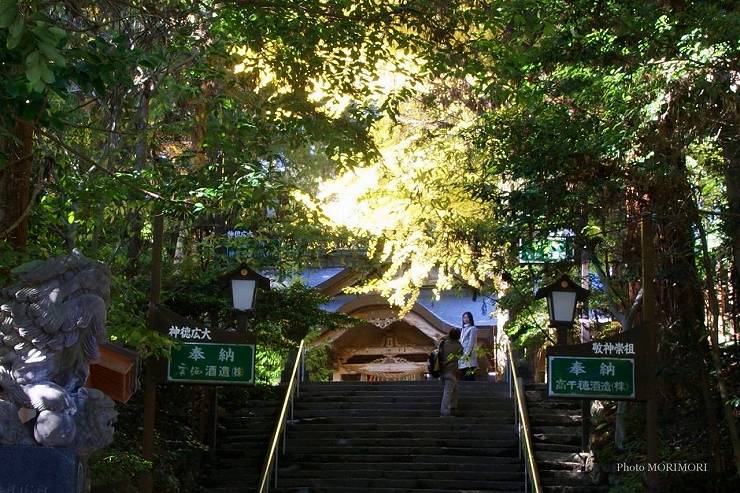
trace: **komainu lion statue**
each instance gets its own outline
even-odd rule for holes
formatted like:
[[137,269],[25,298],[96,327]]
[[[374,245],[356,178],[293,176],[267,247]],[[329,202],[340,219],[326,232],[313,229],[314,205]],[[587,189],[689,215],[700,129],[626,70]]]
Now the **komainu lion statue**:
[[24,264],[12,271],[19,280],[18,284],[0,290],[0,444],[17,444],[74,447],[81,456],[110,444],[116,415],[112,400],[100,391],[83,387],[88,375],[90,363],[99,356],[98,346],[105,338],[106,311],[110,296],[110,271],[102,263],[89,259],[76,250],[72,254]]

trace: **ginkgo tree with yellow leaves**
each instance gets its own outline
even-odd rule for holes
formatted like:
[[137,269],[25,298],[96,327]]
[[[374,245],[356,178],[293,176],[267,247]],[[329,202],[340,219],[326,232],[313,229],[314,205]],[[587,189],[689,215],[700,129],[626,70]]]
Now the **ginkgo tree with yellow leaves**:
[[[469,144],[467,133],[476,116],[464,103],[453,101],[446,107],[430,108],[413,99],[400,105],[395,118],[387,117],[374,124],[371,136],[378,151],[378,157],[366,165],[346,172],[321,184],[315,198],[304,194],[296,194],[307,206],[320,212],[323,224],[331,228],[340,228],[368,244],[367,256],[382,267],[381,274],[356,289],[361,292],[378,292],[404,311],[413,305],[420,289],[430,277],[435,278],[437,291],[464,284],[479,288],[497,272],[492,244],[483,241],[484,230],[491,230],[489,206],[472,195],[469,185],[480,179],[481,159]],[[414,84],[415,98],[424,98],[432,89],[431,85]]]

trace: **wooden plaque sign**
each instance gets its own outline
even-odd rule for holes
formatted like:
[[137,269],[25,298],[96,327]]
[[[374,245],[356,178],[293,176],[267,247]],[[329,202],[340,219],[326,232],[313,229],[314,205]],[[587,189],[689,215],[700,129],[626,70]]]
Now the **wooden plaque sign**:
[[648,396],[648,384],[647,373],[651,367],[644,357],[646,345],[644,331],[637,327],[629,331],[604,339],[581,344],[553,346],[547,349],[547,369],[548,397],[587,399],[626,400],[646,400]]
[[152,326],[179,343],[170,349],[169,357],[164,372],[163,381],[175,383],[193,383],[207,385],[237,384],[246,385],[254,384],[255,357],[256,347],[251,337],[245,333],[234,330],[214,329],[186,318],[162,306],[156,306],[152,318]]

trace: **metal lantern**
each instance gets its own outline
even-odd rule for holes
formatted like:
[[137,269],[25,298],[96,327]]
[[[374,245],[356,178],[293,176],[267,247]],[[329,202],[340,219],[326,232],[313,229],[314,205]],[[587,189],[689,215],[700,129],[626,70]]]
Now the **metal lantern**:
[[232,301],[234,309],[240,311],[249,311],[254,309],[256,296],[257,288],[269,289],[269,280],[245,265],[242,265],[229,275],[231,286]]
[[558,329],[558,344],[564,344],[567,333],[565,329],[571,326],[574,320],[577,301],[585,301],[590,292],[574,283],[567,275],[563,275],[557,280],[551,284],[538,290],[535,295],[535,299],[547,298],[547,300],[550,322],[550,326]]

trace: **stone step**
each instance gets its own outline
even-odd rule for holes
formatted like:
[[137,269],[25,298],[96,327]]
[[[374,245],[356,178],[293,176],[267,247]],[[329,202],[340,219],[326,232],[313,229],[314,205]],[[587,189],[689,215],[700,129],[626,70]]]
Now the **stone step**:
[[387,440],[428,439],[448,439],[452,438],[461,439],[467,438],[491,440],[514,440],[515,436],[511,427],[502,428],[495,431],[483,431],[473,428],[466,430],[449,430],[410,429],[407,427],[402,429],[381,430],[333,429],[300,429],[288,428],[287,435],[288,444],[295,439],[335,439],[364,439]]
[[[365,399],[366,400],[343,399],[323,401],[307,400],[299,399],[294,404],[294,409],[310,409],[319,408],[323,409],[332,408],[341,408],[394,409],[398,408],[405,409],[423,409],[425,408],[438,409],[442,398],[441,396],[435,396],[424,400],[406,399],[398,399],[394,400],[382,399],[375,400]],[[473,401],[460,398],[458,404],[470,408],[503,412],[513,412],[514,407],[512,402],[501,403],[501,401]],[[570,410],[562,410],[566,415]],[[576,414],[574,411],[569,414]]]
[[535,454],[540,471],[551,470],[580,470],[584,463],[584,459],[580,457],[580,453],[572,452],[544,451],[539,451]]
[[[443,385],[425,388],[391,389],[344,389],[340,388],[334,389],[302,389],[297,397],[298,399],[307,398],[344,396],[345,397],[361,396],[370,397],[377,396],[378,398],[385,397],[406,397],[441,396],[443,392]],[[500,400],[506,400],[511,399],[515,396],[509,396],[508,392],[493,391],[484,389],[458,387],[458,392],[461,397],[473,397],[488,398]]]
[[[278,485],[284,489],[303,487],[309,487],[313,493],[313,488],[340,487],[347,491],[353,488],[362,488],[365,492],[372,488],[392,488],[396,491],[407,489],[412,490],[447,489],[460,491],[461,485],[459,480],[453,480],[438,478],[394,479],[390,481],[384,478],[378,479],[371,479],[347,477],[338,479],[326,478],[278,478]],[[494,491],[511,491],[523,485],[523,481],[487,481],[468,479],[464,485],[465,491],[475,490]]]
[[[460,453],[446,452],[441,454],[439,449],[435,449],[432,453],[422,453],[411,455],[401,455],[393,453],[385,453],[347,454],[339,453],[335,450],[329,453],[311,451],[298,453],[289,449],[289,459],[281,456],[279,460],[279,464],[343,463],[341,464],[359,463],[363,464],[388,463],[405,464],[409,463],[440,464],[473,464],[483,467],[493,467],[493,464],[521,464],[515,449],[505,454],[484,456],[485,455],[471,455],[464,451]],[[244,458],[225,456],[220,461],[219,467],[228,468],[245,467]]]
[[553,426],[543,425],[531,426],[532,434],[544,434],[546,435],[551,434],[558,435],[562,435],[566,436],[571,435],[580,437],[581,431],[581,427],[580,423],[567,426]]
[[259,463],[260,468],[267,452],[267,446],[253,447],[249,446],[237,447],[232,447],[231,445],[219,446],[217,445],[215,453],[217,460],[227,457],[239,458],[242,462],[242,464],[246,463],[252,465]]
[[538,401],[530,402],[528,399],[527,405],[531,408],[565,410],[575,414],[576,413],[581,413],[581,405],[579,401],[549,400]]
[[[403,471],[365,470],[350,469],[341,471],[321,471],[321,479],[343,479],[350,477],[357,479],[374,479],[411,480],[442,476],[437,472],[410,470]],[[444,472],[443,477],[450,480],[455,480],[465,485],[469,480],[486,481],[518,481],[523,479],[524,473],[518,470],[489,472],[457,470],[449,470]],[[308,468],[292,471],[280,471],[278,478],[301,478],[310,477],[317,472]]]
[[[384,419],[393,418],[430,418],[439,417],[440,409],[393,409],[351,408],[343,409],[339,408],[325,409],[320,408],[312,409],[298,408],[295,412],[297,419],[301,419],[323,417],[339,417],[350,418],[352,417]],[[470,409],[466,410],[464,409],[460,411],[460,417],[465,417],[493,419],[513,417],[512,413],[508,411],[491,411]],[[553,423],[566,423],[573,422],[573,419],[567,416],[559,416],[558,415],[541,417],[538,422]]]
[[[290,444],[286,448],[288,457],[302,457],[310,454],[342,456],[375,455],[397,459],[401,456],[414,454],[437,455],[448,457],[461,456],[474,457],[514,456],[517,452],[517,444],[512,440],[510,443],[501,443],[494,447],[482,448],[472,448],[464,444],[434,445],[418,445],[411,443],[405,443],[391,446],[365,445],[325,445],[315,446],[308,443]],[[242,447],[231,445],[227,445],[223,447],[217,447],[216,452],[217,459],[230,458],[237,458],[252,464],[262,461],[266,453],[266,447]]]
[[[442,476],[437,472],[429,471],[407,470],[357,469],[337,470],[333,471],[315,470],[307,467],[292,469],[280,469],[278,475],[279,483],[288,478],[299,479],[313,478],[320,474],[321,479],[329,479],[334,480],[350,478],[361,480],[414,480],[422,478],[433,478]],[[518,470],[506,471],[483,471],[449,470],[444,472],[443,477],[448,480],[456,480],[462,485],[471,480],[484,481],[522,481],[524,476],[523,471]],[[224,480],[213,484],[219,486],[247,484],[246,479],[236,476],[231,476]],[[253,484],[257,483],[260,478],[255,478]]]
[[[301,388],[359,388],[363,389],[394,388],[399,388],[406,389],[416,387],[442,386],[441,379],[431,379],[429,380],[389,381],[367,382],[352,382],[348,381],[342,382],[301,382]],[[493,383],[481,381],[461,381],[459,382],[461,387],[470,388],[480,388],[499,389],[508,392],[509,384],[501,383]],[[538,384],[545,388],[545,384]]]
[[542,486],[567,486],[590,487],[600,487],[598,485],[593,484],[593,480],[588,473],[579,471],[559,470],[547,470],[540,472]]
[[[523,491],[524,471],[514,433],[513,400],[509,397],[508,386],[483,382],[461,382],[459,415],[454,418],[439,418],[442,383],[437,381],[359,383],[353,382],[304,384],[293,408],[294,413],[286,428],[287,455],[279,457],[279,488],[270,487],[271,492],[316,493],[392,493],[410,492],[439,493],[482,492]],[[217,452],[218,466],[209,477],[212,483],[203,489],[212,493],[230,493],[254,491],[267,447],[279,410],[279,406],[257,405],[241,413],[225,416],[220,420],[221,438]]]
[[581,415],[568,415],[545,413],[539,412],[533,409],[529,417],[530,419],[530,425],[535,426],[557,426],[580,425],[581,421]]
[[509,456],[517,453],[516,443],[511,443],[503,446],[477,449],[464,446],[410,446],[406,445],[382,446],[346,446],[342,447],[334,446],[292,446],[287,449],[289,456],[304,455],[311,452],[321,455],[368,455],[399,456],[420,454],[425,455],[436,455],[453,456],[458,455],[470,457],[475,456],[485,457],[494,456]]
[[397,425],[403,425],[410,428],[430,428],[469,425],[487,425],[492,426],[513,425],[514,421],[513,415],[509,414],[498,418],[483,416],[463,416],[452,418],[441,418],[437,415],[431,416],[414,416],[412,420],[402,416],[348,416],[344,415],[332,416],[297,416],[293,423],[294,426],[302,426],[308,423],[319,423],[340,425],[349,427],[362,423],[374,426]]
[[[272,493],[462,493],[499,493],[506,492],[517,493],[524,491],[522,487],[514,489],[503,489],[489,490],[469,489],[461,490],[459,486],[454,489],[426,488],[402,488],[392,487],[388,488],[356,487],[306,487],[276,488],[269,488]],[[215,493],[240,493],[254,490],[229,490],[214,492]]]
[[534,390],[525,390],[525,398],[528,403],[533,402],[538,402],[542,401],[546,398],[546,394],[542,392]]
[[252,417],[237,417],[229,416],[219,417],[218,422],[219,425],[224,427],[237,426],[241,424],[250,425],[250,427],[259,426],[267,426],[271,423],[275,423],[277,419],[277,415],[271,415],[273,416],[268,416],[256,418]]
[[[397,393],[393,394],[376,394],[348,395],[344,394],[328,395],[324,394],[316,395],[307,395],[303,394],[295,400],[295,403],[320,403],[329,404],[343,402],[351,402],[356,403],[360,402],[379,403],[439,403],[442,397],[441,389],[439,392],[419,394],[410,392],[400,396]],[[503,407],[514,407],[514,400],[507,398],[495,396],[489,396],[472,393],[468,395],[464,394],[458,394],[460,402],[465,402],[483,405],[489,405]]]
[[[467,447],[471,449],[502,448],[511,447],[517,443],[512,435],[503,439],[484,439],[472,436],[467,438],[453,437],[445,438],[433,437],[425,438],[413,437],[390,440],[386,437],[375,438],[369,437],[363,437],[347,438],[343,437],[331,438],[324,438],[306,437],[300,435],[288,437],[287,445],[291,450],[308,447],[323,448],[339,447],[344,448],[369,447],[387,447],[391,448],[402,447],[416,447],[420,449],[424,447],[461,448]],[[238,450],[242,448],[239,444],[232,444],[224,443],[221,450]]]
[[565,452],[580,453],[581,451],[580,440],[579,444],[575,445],[571,444],[551,443],[534,443],[534,447],[536,454],[541,451],[556,452]]
[[253,430],[246,430],[242,433],[236,433],[232,430],[223,431],[219,436],[219,443],[237,442],[252,443],[268,441],[273,431],[268,429],[261,433],[248,433]]
[[535,391],[546,392],[547,390],[547,384],[545,383],[529,383],[525,384],[525,391]]
[[581,442],[581,434],[549,434],[533,433],[532,438],[535,444],[540,443],[547,443],[567,445],[576,445],[580,446]]
[[[437,422],[428,426],[408,425],[400,423],[385,425],[381,424],[367,424],[360,428],[351,427],[340,423],[326,424],[288,424],[287,431],[289,439],[298,437],[303,434],[308,437],[328,438],[333,437],[373,436],[380,437],[386,436],[390,438],[401,437],[428,437],[451,438],[466,436],[466,434],[480,438],[503,438],[511,435],[516,431],[513,423],[476,425],[462,422],[464,418],[442,418],[436,417]],[[219,443],[237,441],[232,438],[248,434],[252,430],[243,429],[231,429],[219,435]],[[268,440],[272,435],[273,428],[267,432],[253,439],[256,441]]]
[[[435,397],[422,400],[406,399],[386,400],[388,399],[374,400],[367,399],[363,400],[341,399],[325,401],[321,401],[299,400],[294,403],[294,409],[313,409],[317,408],[322,409],[360,409],[364,408],[369,409],[388,409],[392,410],[397,408],[404,409],[439,409],[441,401],[441,396],[435,396]],[[499,401],[487,401],[479,400],[477,402],[460,398],[458,402],[460,406],[468,408],[504,412],[513,412],[514,407],[513,402],[509,403],[502,403]]]
[[387,420],[380,418],[373,418],[335,417],[299,418],[287,424],[288,429],[313,430],[331,430],[382,431],[416,431],[459,430],[508,431],[515,430],[513,416],[505,419],[496,419],[492,420],[484,418],[466,417],[458,417],[450,419],[437,417],[427,418],[418,418],[412,421],[405,419],[388,418]]
[[515,457],[492,457],[487,463],[467,462],[453,464],[445,460],[430,462],[401,462],[397,461],[389,462],[329,462],[306,462],[301,465],[294,464],[280,469],[280,473],[298,468],[309,468],[313,471],[332,474],[348,474],[348,471],[356,472],[361,471],[399,471],[414,472],[424,475],[433,474],[437,472],[448,472],[461,471],[472,474],[476,474],[482,471],[509,472],[523,473],[524,465]]
[[[349,397],[384,398],[398,398],[413,397],[440,396],[443,392],[443,386],[424,389],[384,390],[375,390],[339,389],[327,391],[304,389],[299,394],[298,399],[309,398],[319,398],[324,397],[328,398],[340,396]],[[504,393],[496,391],[489,391],[477,389],[466,389],[458,388],[459,395],[463,395],[469,398],[480,398],[498,400],[510,400],[516,396],[509,396],[508,392]]]
[[[271,487],[269,492],[276,493],[462,493],[501,493],[505,492],[518,493],[524,491],[523,486],[519,488],[507,490],[500,489],[494,490],[487,490],[469,489],[461,490],[459,487],[454,489],[424,488],[425,489],[413,488],[400,488],[392,487],[388,488],[348,487],[341,487],[297,487],[279,488]],[[221,487],[202,490],[208,493],[252,493],[256,491],[256,488],[242,487]],[[279,486],[283,486],[281,482]]]
[[603,485],[576,485],[558,486],[551,485],[543,487],[545,493],[607,493],[611,490],[609,486]]

